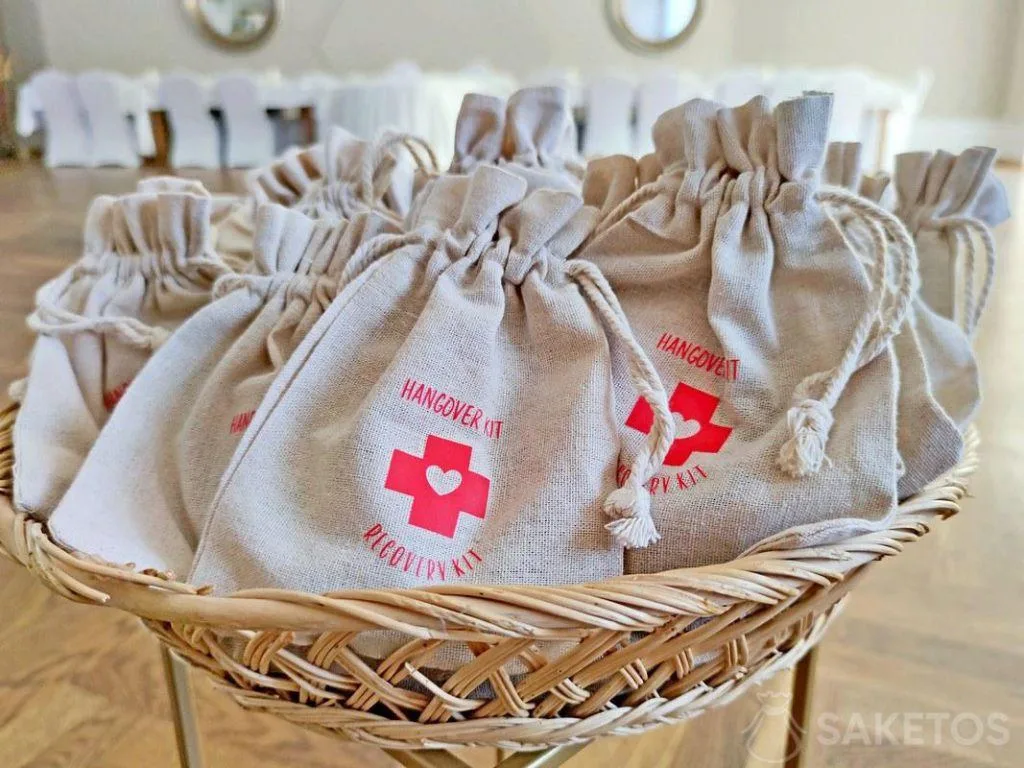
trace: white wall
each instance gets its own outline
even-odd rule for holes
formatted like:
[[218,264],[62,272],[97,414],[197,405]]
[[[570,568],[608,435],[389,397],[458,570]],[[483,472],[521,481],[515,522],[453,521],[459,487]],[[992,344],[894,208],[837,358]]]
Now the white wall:
[[0,43],[7,51],[12,53],[12,73],[15,81],[20,82],[37,70],[45,66],[47,62],[39,16],[33,0],[0,0]]
[[520,75],[547,66],[574,66],[585,72],[613,69],[634,72],[668,65],[708,72],[739,64],[786,66],[866,65],[886,74],[909,80],[920,66],[936,71],[936,84],[924,107],[926,116],[989,120],[1003,117],[1019,99],[1009,99],[1020,39],[1021,0],[705,0],[705,15],[697,31],[681,48],[664,56],[646,57],[623,49],[606,26],[603,0],[287,0],[281,25],[266,47],[241,55],[213,48],[193,28],[176,0],[36,0],[44,49],[52,65],[69,69],[107,67],[129,72],[178,66],[210,71],[239,66],[277,66],[286,72],[315,68],[342,70],[380,68],[399,58],[415,59],[428,68],[453,68],[478,59]]
[[896,76],[909,77],[917,68],[926,67],[935,73],[935,83],[923,109],[926,116],[996,118],[1004,115],[1010,72],[1017,43],[1017,20],[1021,13],[1021,0],[771,0],[767,2],[736,1],[743,7],[744,22],[737,25],[737,38],[734,45],[739,60],[754,62],[770,62],[779,66],[834,66],[860,63]]
[[1014,39],[1012,65],[1007,76],[1006,101],[1005,115],[1009,120],[1024,125],[1024,7],[1018,11],[1016,24],[1011,26]]
[[198,36],[177,0],[36,0],[52,65],[73,70],[96,66],[128,71],[186,66],[205,71],[241,66],[278,66],[286,72],[312,68],[378,69],[400,58],[415,59],[428,68],[454,68],[478,58],[519,74],[549,65],[572,65],[588,71],[606,67],[653,67],[663,64],[714,69],[726,66],[732,58],[731,42],[735,0],[710,0],[700,28],[683,48],[655,61],[626,51],[616,41],[606,25],[603,0],[289,0],[278,29],[266,45],[252,52],[236,53],[217,49]]

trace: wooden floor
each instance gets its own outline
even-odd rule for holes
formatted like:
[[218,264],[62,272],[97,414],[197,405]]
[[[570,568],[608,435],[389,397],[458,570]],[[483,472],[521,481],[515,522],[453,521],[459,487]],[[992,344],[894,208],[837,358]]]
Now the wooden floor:
[[[980,336],[980,354],[986,375],[986,400],[979,424],[984,440],[983,465],[963,513],[872,573],[828,634],[820,650],[811,728],[804,738],[806,766],[1024,767],[1024,392],[1024,210],[1017,189],[1020,173],[1004,176],[1017,207],[1017,222],[1001,231],[1000,281]],[[6,561],[0,561],[0,768],[173,768],[177,765],[169,710],[155,643],[133,618],[113,611],[66,603]],[[21,376],[31,340],[23,322],[36,287],[78,255],[83,215],[92,195],[130,191],[138,174],[115,170],[46,172],[35,166],[0,166],[0,384]],[[767,713],[752,750],[747,739],[762,707],[756,692],[724,709],[642,737],[598,742],[572,760],[570,766],[733,768],[781,764],[787,717]],[[269,717],[242,712],[225,696],[198,679],[199,704],[206,755],[210,768],[361,767],[395,765],[383,752],[309,733]],[[203,177],[212,188],[225,189],[237,180],[214,172]],[[1007,731],[987,728],[975,745],[975,716],[987,725],[992,715]],[[482,766],[494,762],[490,751],[475,751],[466,758]],[[769,689],[788,691],[788,676],[781,677]]]

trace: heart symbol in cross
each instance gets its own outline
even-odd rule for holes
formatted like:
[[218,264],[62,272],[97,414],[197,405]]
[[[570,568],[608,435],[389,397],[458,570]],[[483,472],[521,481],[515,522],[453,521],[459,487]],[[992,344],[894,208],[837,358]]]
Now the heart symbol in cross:
[[673,412],[675,427],[675,439],[683,439],[691,437],[699,433],[701,429],[701,425],[699,421],[695,419],[687,419],[681,413]]
[[427,468],[426,473],[427,482],[437,495],[442,496],[449,494],[458,489],[462,482],[462,475],[459,471],[454,469],[446,471],[442,470],[439,466],[432,465]]

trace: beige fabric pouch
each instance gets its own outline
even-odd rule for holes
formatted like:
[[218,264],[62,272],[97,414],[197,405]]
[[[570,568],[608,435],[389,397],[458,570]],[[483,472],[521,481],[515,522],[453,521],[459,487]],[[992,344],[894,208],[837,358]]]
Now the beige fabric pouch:
[[[603,506],[627,518],[630,504],[643,503],[632,487],[615,490],[620,430],[614,419],[609,337],[632,339],[617,303],[593,265],[564,261],[591,229],[596,212],[571,193],[549,189],[527,193],[524,179],[493,166],[479,166],[469,175],[445,175],[432,185],[411,232],[393,242],[394,251],[365,270],[336,300],[290,361],[260,407],[221,486],[191,579],[227,592],[248,587],[282,587],[318,593],[345,588],[410,587],[451,582],[557,584],[592,580],[622,573],[622,551],[604,526]],[[664,394],[644,354],[631,342],[627,378],[641,387],[659,415],[658,428],[635,472],[650,475],[672,435]]]
[[[652,513],[661,541],[626,553],[626,572],[643,573],[727,561],[762,539],[802,526],[794,541],[808,543],[832,540],[869,528],[892,512],[896,497],[896,369],[888,343],[903,319],[916,265],[908,234],[893,216],[847,192],[821,188],[818,180],[824,159],[831,98],[813,95],[771,108],[762,97],[734,109],[697,99],[665,113],[654,126],[654,140],[663,174],[611,209],[579,256],[594,261],[608,277],[637,336],[660,374],[676,419],[676,436],[661,471],[646,485],[653,492]],[[849,203],[897,242],[898,290],[892,296],[886,283],[870,284],[866,271],[823,205],[838,198]],[[618,412],[635,446],[649,434],[652,414],[633,392],[618,389]],[[880,306],[898,306],[883,324],[878,319]]]
[[27,321],[37,334],[14,435],[15,445],[14,500],[18,508],[45,519],[60,500],[110,414],[153,352],[167,341],[173,330],[210,301],[215,280],[230,271],[214,250],[211,235],[212,198],[181,192],[141,192],[118,197],[104,196],[95,199],[87,215],[83,256],[72,266],[38,290],[35,310]]
[[[897,363],[899,387],[897,402],[897,445],[902,462],[897,494],[901,499],[912,495],[956,465],[962,456],[963,440],[958,428],[934,396],[923,349],[917,329],[919,316],[933,314],[915,292],[911,309],[891,344]],[[830,143],[823,178],[825,183],[843,187],[881,205],[891,203],[893,192],[887,175],[865,176],[862,172],[862,149],[859,143]],[[878,243],[869,225],[841,204],[836,209],[836,219],[871,273],[877,274],[880,256],[884,270],[886,255],[877,253],[885,242]],[[890,269],[885,279],[894,278]]]
[[[996,151],[976,146],[956,156],[946,152],[919,152],[897,155],[894,181],[897,195],[896,211],[915,237],[921,265],[921,301],[917,304],[916,324],[935,398],[962,431],[973,419],[981,400],[980,376],[970,341],[987,302],[995,274],[996,251],[991,229],[1010,216],[1004,187],[991,171]],[[979,294],[975,296],[975,269],[980,265],[984,273]],[[985,264],[976,265],[977,240],[982,244]]]
[[259,208],[253,262],[259,273],[227,276],[215,285],[216,300],[195,315],[160,349],[138,377],[50,521],[53,533],[63,544],[108,560],[187,575],[220,478],[264,395],[289,356],[321,316],[341,285],[359,271],[351,256],[376,235],[399,231],[390,219],[376,212],[362,212],[349,221],[313,220],[300,212],[272,204]]

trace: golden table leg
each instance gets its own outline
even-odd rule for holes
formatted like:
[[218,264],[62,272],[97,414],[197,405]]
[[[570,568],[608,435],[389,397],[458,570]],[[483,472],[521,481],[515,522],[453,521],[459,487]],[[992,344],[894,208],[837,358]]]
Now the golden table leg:
[[876,172],[885,168],[885,163],[888,153],[889,125],[890,111],[887,109],[878,110],[877,116],[878,120],[878,134],[876,164]]
[[312,144],[318,140],[325,140],[325,137],[318,137],[314,110],[312,106],[302,106],[299,111],[299,118],[302,129],[302,139],[305,144]]
[[468,768],[468,764],[459,759],[446,750],[398,750],[384,749],[386,753],[399,763],[406,768]]
[[163,110],[154,110],[149,112],[149,116],[154,142],[154,155],[145,161],[145,165],[161,168],[169,167],[170,133],[167,112]]
[[[574,744],[550,748],[545,750],[530,752],[517,752],[499,761],[495,768],[557,768],[584,749],[589,744]],[[384,750],[390,756],[406,768],[466,768],[467,764],[451,753],[445,750]]]
[[801,768],[808,747],[806,740],[810,735],[809,720],[812,710],[811,701],[814,683],[817,646],[813,646],[796,665],[793,674],[793,692],[790,711],[790,721],[796,726],[789,728],[786,747],[786,760],[784,768]]
[[514,753],[500,762],[495,768],[557,768],[590,745],[585,743],[560,746],[537,752],[522,752]]
[[195,712],[195,702],[190,675],[190,669],[186,663],[174,655],[162,642],[159,646],[170,700],[180,764],[182,768],[203,768],[200,739]]

